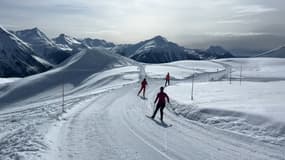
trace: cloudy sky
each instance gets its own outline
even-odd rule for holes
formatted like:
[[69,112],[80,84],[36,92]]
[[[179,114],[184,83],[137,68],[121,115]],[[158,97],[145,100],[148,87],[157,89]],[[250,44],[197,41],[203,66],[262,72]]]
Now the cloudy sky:
[[27,28],[31,28],[37,26],[52,38],[60,33],[65,33],[79,38],[88,37],[105,39],[117,43],[131,43],[143,40],[160,34],[170,40],[189,47],[198,47],[203,48],[210,44],[218,44],[225,45],[226,48],[257,48],[264,49],[277,46],[285,43],[285,23],[283,15],[285,15],[285,0],[47,0],[43,1],[37,0],[0,0],[0,24],[6,28],[14,30]]

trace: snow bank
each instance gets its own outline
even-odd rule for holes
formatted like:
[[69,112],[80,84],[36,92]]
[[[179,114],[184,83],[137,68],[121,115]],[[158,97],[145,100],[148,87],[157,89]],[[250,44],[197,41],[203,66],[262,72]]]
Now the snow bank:
[[181,114],[189,119],[198,121],[215,126],[219,128],[228,130],[260,139],[260,140],[276,144],[285,144],[285,120],[284,116],[285,110],[284,106],[285,102],[284,98],[285,92],[285,82],[243,82],[242,85],[235,83],[231,85],[226,82],[206,82],[204,83],[196,83],[194,87],[194,101],[190,101],[191,88],[191,84],[187,83],[183,83],[167,87],[166,91],[175,102],[171,109],[177,114]]
[[169,72],[172,78],[175,79],[185,79],[190,77],[195,73],[215,72],[220,71],[226,69],[221,65],[213,62],[207,61],[192,61],[188,60],[186,61],[179,61],[170,63],[160,64],[146,65],[145,69],[148,76],[152,78],[165,78],[165,77],[168,71]]
[[[0,113],[0,159],[3,160],[27,160],[25,159],[33,160],[44,159],[41,157],[41,153],[45,152],[48,148],[48,144],[44,141],[45,135],[48,131],[50,125],[57,121],[61,119],[62,110],[61,107],[61,102],[44,101],[46,102],[40,102],[36,105],[31,106],[30,104],[23,106],[21,110],[6,112],[8,113]],[[87,102],[94,99],[94,95],[87,97],[76,97],[65,101],[65,109],[68,110],[82,106],[86,105]]]
[[274,80],[274,79],[278,80],[285,79],[285,59],[279,58],[238,58],[236,59],[227,59],[217,60],[217,62],[221,62],[226,64],[232,66],[232,70],[233,72],[232,74],[234,78],[239,78],[240,74],[240,69],[242,65],[242,77],[245,78],[258,78],[261,80]]

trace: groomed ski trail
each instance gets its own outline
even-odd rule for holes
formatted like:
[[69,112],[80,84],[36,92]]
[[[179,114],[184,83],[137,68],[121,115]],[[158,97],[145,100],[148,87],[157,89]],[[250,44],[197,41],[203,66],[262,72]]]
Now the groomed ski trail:
[[[248,138],[200,124],[175,115],[165,109],[166,114],[165,119],[165,123],[173,125],[169,127],[162,126],[158,123],[145,117],[153,112],[153,101],[155,96],[163,82],[152,80],[147,89],[147,100],[143,100],[136,95],[139,88],[137,84],[125,86],[119,89],[104,93],[95,97],[79,109],[67,116],[65,121],[61,121],[53,130],[54,136],[50,139],[52,148],[47,154],[47,159],[54,159],[67,160],[72,159],[91,160],[98,159],[103,160],[107,159],[122,160],[134,159],[157,160],[190,160],[223,159],[239,160],[254,159],[262,160],[273,159],[284,160],[283,151],[275,146],[256,141]],[[159,113],[156,118],[159,119]]]

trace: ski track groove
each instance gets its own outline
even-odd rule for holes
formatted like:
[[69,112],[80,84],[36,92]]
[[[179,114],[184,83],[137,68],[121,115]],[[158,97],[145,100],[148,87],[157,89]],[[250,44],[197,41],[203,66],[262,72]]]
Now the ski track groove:
[[169,160],[174,160],[168,156],[165,152],[161,151],[153,145],[146,140],[141,136],[135,132],[132,128],[133,127],[130,127],[125,121],[124,124],[132,134],[142,141],[144,143],[153,149],[164,157]]

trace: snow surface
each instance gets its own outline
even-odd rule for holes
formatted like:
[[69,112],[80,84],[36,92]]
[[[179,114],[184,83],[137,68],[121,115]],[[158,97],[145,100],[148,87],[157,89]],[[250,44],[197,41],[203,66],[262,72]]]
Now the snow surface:
[[[241,86],[234,78],[231,86],[227,81],[208,82],[213,76],[217,81],[222,77],[227,78],[227,70],[229,64],[218,61],[214,62],[208,61],[186,61],[164,64],[159,72],[164,77],[170,66],[178,73],[169,73],[177,76],[180,81],[172,80],[171,85],[165,89],[170,96],[171,102],[165,110],[165,126],[158,121],[159,115],[152,121],[144,115],[151,115],[154,109],[153,102],[163,79],[148,79],[147,98],[143,99],[137,95],[140,85],[138,81],[142,79],[152,65],[140,64],[129,59],[109,52],[103,49],[96,49],[92,50],[84,50],[70,58],[56,68],[45,73],[32,76],[13,82],[5,84],[1,87],[0,98],[1,105],[0,112],[0,159],[9,160],[21,159],[38,160],[71,160],[111,159],[118,160],[135,159],[156,160],[193,159],[197,160],[214,159],[249,160],[284,160],[285,156],[284,131],[284,121],[276,118],[279,113],[273,111],[282,112],[282,97],[284,97],[284,81],[271,81],[263,82],[253,79],[249,82],[244,79]],[[195,76],[195,102],[187,101],[186,95],[190,96],[188,81],[192,78],[190,72],[180,77],[180,70],[200,73]],[[66,112],[62,112],[63,97],[62,97],[64,86],[64,108]],[[278,61],[272,62],[272,69],[276,68]],[[275,107],[271,112],[264,112],[269,110],[268,105]],[[152,73],[157,72],[157,68],[150,68]],[[253,61],[247,63],[257,63]],[[245,108],[240,107],[245,104]]]
[[[221,128],[235,131],[239,133],[246,134],[249,136],[256,136],[265,141],[270,141],[273,143],[285,143],[285,121],[284,116],[285,110],[284,106],[285,102],[284,98],[285,92],[285,82],[243,82],[241,86],[237,81],[231,85],[227,82],[208,82],[195,84],[194,101],[191,101],[190,97],[191,93],[191,84],[187,83],[183,83],[168,87],[167,91],[172,98],[180,104],[188,106],[189,112],[187,116],[188,118],[197,120],[209,124],[213,124]],[[185,112],[185,110],[178,111],[181,107],[177,107],[177,112]],[[198,119],[197,113],[203,114]],[[203,117],[204,114],[206,118]]]
[[14,82],[21,79],[22,78],[0,78],[0,85],[1,85]]
[[189,61],[179,61],[168,63],[162,64],[158,64],[146,65],[145,69],[146,71],[147,76],[151,78],[158,78],[160,79],[165,77],[168,71],[173,79],[185,79],[190,77],[195,73],[199,74],[200,73],[207,73],[221,71],[226,69],[221,65],[210,61],[193,61],[187,60]]
[[281,58],[236,58],[234,59],[229,59],[217,60],[217,62],[221,62],[225,64],[230,65],[232,69],[232,75],[235,79],[240,77],[240,71],[242,68],[242,78],[247,79],[253,79],[266,81],[267,80],[284,80],[285,78],[285,60]]

